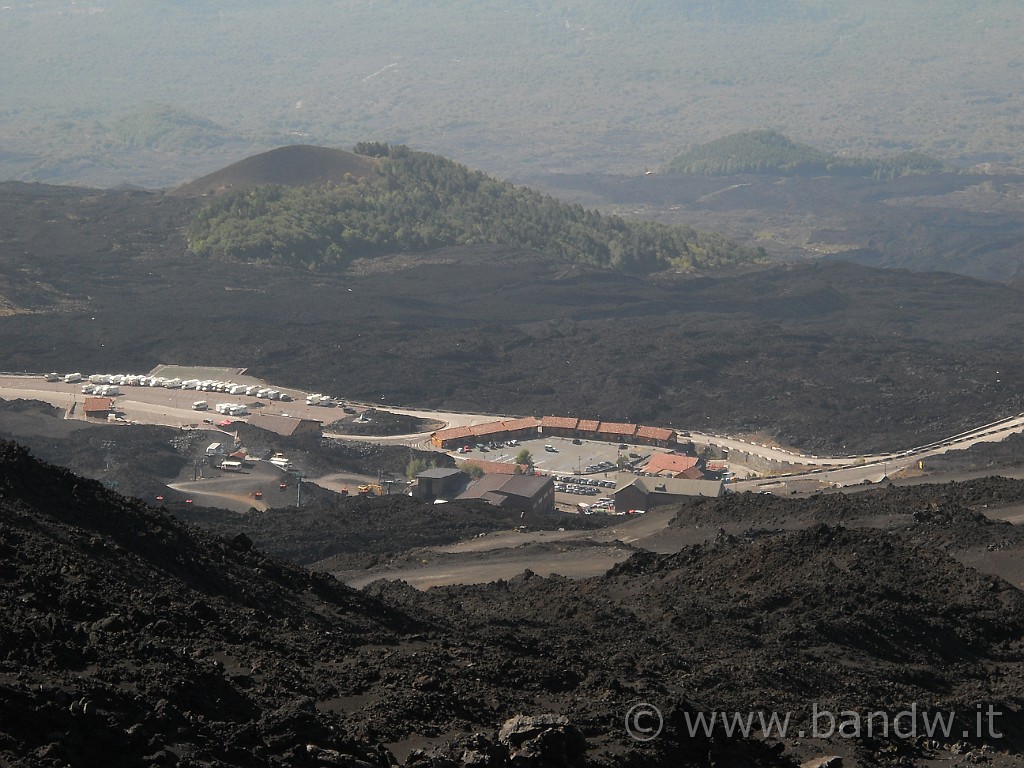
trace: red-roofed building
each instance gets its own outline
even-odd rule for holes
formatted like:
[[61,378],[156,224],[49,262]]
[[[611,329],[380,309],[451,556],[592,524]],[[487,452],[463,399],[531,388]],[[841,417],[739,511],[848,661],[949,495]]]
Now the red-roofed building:
[[[654,453],[642,470],[647,475],[660,475],[672,477],[681,477],[686,472],[697,465],[698,461],[697,457],[663,453]],[[688,479],[699,479],[701,475],[698,469],[696,478],[692,477]]]
[[541,421],[531,416],[528,416],[522,419],[516,419],[501,422],[502,430],[506,435],[501,439],[520,438],[528,439],[531,437],[537,437],[537,428],[541,425]]
[[431,438],[431,442],[439,448],[448,449],[458,448],[467,444],[495,441],[505,441],[511,439],[528,439],[536,437],[539,420],[533,417],[525,417],[518,419],[490,422],[467,427],[459,427],[442,430],[434,433]]
[[673,429],[645,426],[639,426],[635,436],[636,442],[646,445],[650,445],[666,447],[673,445],[676,441],[676,434]]
[[83,408],[83,412],[86,418],[91,418],[107,420],[113,406],[113,399],[106,397],[91,397],[86,399]]
[[541,419],[540,425],[542,433],[546,436],[555,436],[573,438],[577,437],[577,426],[579,423],[579,419],[574,417],[564,417],[546,416]]
[[431,436],[431,441],[436,447],[446,449],[458,447],[472,441],[468,440],[474,435],[470,427],[456,427],[437,431]]
[[596,439],[607,442],[633,442],[637,429],[637,425],[633,424],[608,422],[601,422],[596,431]]
[[671,429],[612,422],[602,422],[571,417],[546,416],[541,419],[530,417],[485,423],[471,426],[450,428],[436,431],[430,439],[436,447],[448,450],[486,442],[502,442],[512,439],[532,439],[539,435],[572,438],[584,438],[608,442],[631,443],[669,447],[675,445],[677,435]]
[[705,478],[705,474],[697,464],[676,476],[676,479],[701,480]]

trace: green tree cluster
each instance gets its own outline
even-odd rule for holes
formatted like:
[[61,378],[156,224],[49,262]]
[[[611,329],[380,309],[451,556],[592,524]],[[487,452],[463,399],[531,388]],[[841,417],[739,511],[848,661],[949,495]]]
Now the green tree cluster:
[[838,175],[881,178],[892,178],[913,173],[937,172],[943,169],[942,162],[917,152],[909,152],[886,158],[841,157],[823,152],[809,145],[794,142],[782,134],[769,130],[760,130],[732,134],[696,147],[670,161],[664,170],[668,173],[703,175],[728,175],[744,173],[766,173],[782,175]]
[[342,268],[355,259],[401,252],[421,252],[445,246],[495,244],[536,250],[556,258],[638,273],[674,268],[686,271],[712,268],[759,259],[764,252],[740,246],[726,238],[687,227],[632,221],[571,205],[532,190],[501,181],[440,156],[377,143],[358,145],[356,149],[378,159],[378,176],[325,187],[256,186],[240,189],[211,201],[195,215],[188,232],[191,250],[200,255],[220,259],[272,263],[316,270]]
[[407,479],[414,480],[421,473],[436,466],[434,462],[421,458],[413,458],[407,465],[405,472]]
[[114,123],[110,130],[112,138],[122,144],[131,147],[177,152],[190,152],[205,151],[223,144],[232,138],[227,130],[211,121],[166,104],[152,104],[128,114]]

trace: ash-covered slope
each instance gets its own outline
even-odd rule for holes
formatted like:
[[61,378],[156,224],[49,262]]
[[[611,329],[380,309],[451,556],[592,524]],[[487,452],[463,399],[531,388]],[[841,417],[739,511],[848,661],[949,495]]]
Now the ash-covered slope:
[[242,537],[230,542],[206,535],[163,513],[105,490],[100,484],[38,462],[13,443],[0,443],[0,686],[0,761],[22,759],[31,765],[108,765],[175,764],[177,755],[209,764],[270,764],[275,758],[297,765],[305,756],[290,753],[308,743],[359,755],[368,748],[341,730],[337,718],[316,713],[311,701],[326,698],[324,670],[344,666],[355,645],[391,643],[417,627],[406,617],[329,579],[259,553]]
[[960,482],[900,486],[892,485],[851,493],[828,493],[799,498],[749,493],[727,494],[715,499],[696,499],[680,506],[670,525],[675,528],[725,529],[732,534],[810,527],[823,523],[888,530],[913,544],[952,552],[973,547],[1024,547],[1024,527],[987,516],[982,511],[994,512],[1024,506],[1024,481],[997,477],[987,477]]
[[[981,575],[933,549],[916,547],[888,533],[820,527],[795,533],[722,540],[667,556],[640,554],[601,577],[577,582],[529,576],[481,587],[454,587],[422,593],[402,584],[379,583],[360,593],[259,552],[245,538],[217,539],[71,473],[41,464],[13,443],[0,445],[0,765],[327,765],[435,768],[458,766],[793,766],[805,757],[844,751],[862,765],[905,765],[948,753],[960,735],[938,741],[845,739],[812,743],[791,734],[782,741],[687,733],[685,717],[697,711],[793,711],[793,728],[806,724],[809,708],[895,711],[911,705],[959,712],[958,728],[973,728],[976,705],[995,705],[1003,737],[975,754],[1007,767],[1021,755],[1024,661],[1024,595],[999,578]],[[665,732],[651,743],[635,742],[626,731],[626,712],[641,700],[658,705],[665,715]]]
[[[1004,581],[966,568],[939,551],[915,547],[884,532],[847,530],[823,526],[795,533],[746,541],[727,538],[718,544],[690,549],[665,558],[624,563],[610,573],[608,591],[630,606],[641,619],[667,631],[685,627],[688,649],[702,661],[693,667],[687,681],[719,707],[741,708],[751,697],[796,709],[809,699],[824,704],[900,709],[916,701],[922,706],[958,708],[969,718],[978,703],[992,703],[1019,710],[1024,692],[1019,676],[1024,660],[1024,594]],[[1016,669],[1011,684],[1003,674]]]
[[[14,443],[0,442],[0,731],[0,764],[22,766],[269,765],[383,768],[400,762],[420,768],[449,768],[457,765],[538,767],[637,764],[636,746],[621,731],[621,713],[600,702],[583,721],[586,734],[558,713],[572,711],[583,690],[562,659],[538,658],[533,647],[488,634],[465,636],[446,620],[417,623],[402,609],[255,551],[246,538],[215,539],[140,503],[109,492],[98,483],[40,463]],[[748,765],[792,765],[758,742],[732,739],[716,750],[721,755],[749,756]],[[587,755],[590,735],[617,748]],[[669,743],[646,749],[656,765]],[[499,732],[501,725],[520,714],[544,715],[517,720]]]
[[[822,525],[809,530],[743,539],[729,536],[670,555],[638,554],[600,578],[580,581],[535,576],[481,586],[434,589],[418,596],[400,586],[378,583],[368,588],[386,600],[434,613],[470,636],[485,633],[496,642],[514,643],[547,664],[572,692],[574,722],[594,723],[607,708],[624,710],[639,700],[658,705],[666,715],[665,737],[684,751],[693,746],[685,719],[687,712],[791,713],[788,750],[807,749],[792,740],[799,728],[811,732],[813,711],[887,711],[890,716],[913,707],[922,712],[956,713],[955,725],[934,744],[906,739],[838,739],[817,748],[854,754],[857,764],[887,765],[945,755],[955,742],[986,743],[989,749],[1019,756],[1024,732],[1024,595],[1005,581],[970,570],[939,551],[916,547],[887,532],[846,530]],[[996,725],[1003,738],[977,733],[976,713],[990,705],[1001,714]],[[509,688],[530,690],[539,671],[522,662],[509,677]]]
[[289,145],[252,156],[176,188],[172,194],[182,196],[202,195],[261,184],[279,184],[292,186],[309,185],[319,186],[330,183],[345,183],[346,177],[365,178],[375,174],[376,164],[372,158],[333,148],[304,145]]

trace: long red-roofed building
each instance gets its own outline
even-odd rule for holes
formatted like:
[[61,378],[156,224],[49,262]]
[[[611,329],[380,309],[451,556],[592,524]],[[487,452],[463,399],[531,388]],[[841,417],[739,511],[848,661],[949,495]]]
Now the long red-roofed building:
[[643,426],[638,427],[635,437],[638,443],[647,445],[668,446],[676,443],[676,434],[674,430],[666,428]]
[[530,417],[490,422],[471,426],[455,427],[437,431],[432,435],[431,440],[436,447],[448,450],[479,443],[515,439],[533,439],[539,434],[569,438],[582,438],[607,442],[670,447],[676,443],[676,433],[672,429],[614,422],[604,422],[566,417],[546,416],[541,419]]
[[596,439],[607,442],[632,442],[638,428],[635,424],[609,422],[601,422],[596,431]]
[[579,419],[574,417],[564,417],[546,416],[541,419],[541,430],[544,436],[555,436],[573,438],[577,436],[577,426],[579,423]]
[[537,436],[537,431],[540,421],[532,416],[516,419],[491,422],[470,426],[452,428],[436,431],[431,438],[431,442],[436,446],[443,449],[455,449],[460,447],[486,441],[516,439],[529,439]]

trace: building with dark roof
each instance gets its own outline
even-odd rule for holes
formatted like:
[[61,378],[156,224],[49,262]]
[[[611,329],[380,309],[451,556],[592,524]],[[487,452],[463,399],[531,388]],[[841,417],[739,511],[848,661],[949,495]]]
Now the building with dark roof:
[[644,477],[633,475],[620,475],[620,481],[614,493],[615,507],[617,511],[639,510],[648,510],[656,507],[675,503],[698,497],[716,498],[721,495],[723,486],[722,481],[680,479],[656,477]]
[[554,511],[554,483],[552,478],[532,475],[486,475],[471,484],[463,493],[458,496],[458,500],[482,500],[498,507],[517,509],[524,513],[549,513]]
[[282,415],[258,413],[249,418],[249,423],[253,426],[284,436],[295,436],[307,434],[314,434],[318,436],[322,433],[322,421]]
[[412,491],[412,496],[428,501],[434,501],[438,499],[447,499],[457,496],[469,480],[469,475],[460,469],[439,467],[426,470],[416,475],[416,483]]

